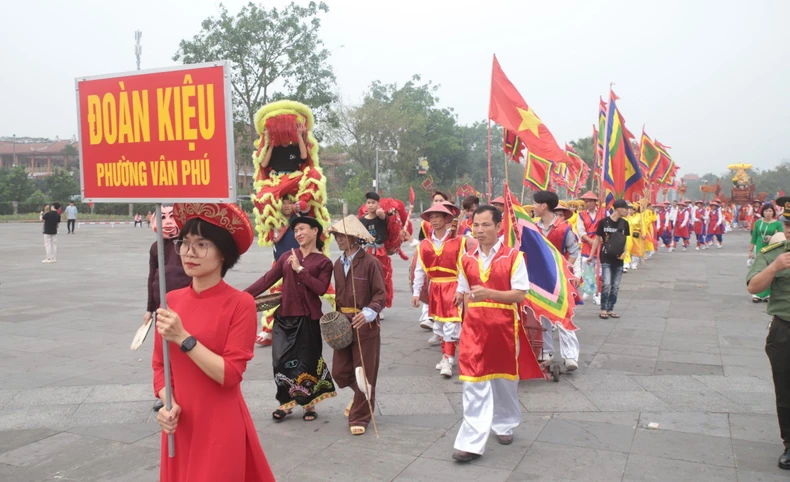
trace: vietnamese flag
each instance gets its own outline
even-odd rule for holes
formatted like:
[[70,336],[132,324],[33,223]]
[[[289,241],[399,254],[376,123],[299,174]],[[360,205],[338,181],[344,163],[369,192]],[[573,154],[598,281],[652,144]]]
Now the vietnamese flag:
[[489,118],[517,136],[526,146],[529,152],[540,158],[554,162],[566,162],[566,155],[546,126],[526,102],[502,70],[495,55],[493,61],[490,101],[489,108]]

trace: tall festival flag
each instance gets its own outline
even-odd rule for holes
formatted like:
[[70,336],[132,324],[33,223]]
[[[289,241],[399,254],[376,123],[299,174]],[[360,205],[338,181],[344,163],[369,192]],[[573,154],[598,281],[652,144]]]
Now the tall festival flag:
[[596,146],[597,162],[594,166],[598,173],[600,173],[601,165],[604,157],[603,153],[604,149],[604,136],[606,129],[607,110],[608,108],[606,103],[599,97],[599,108],[598,123],[596,127],[594,127],[594,139],[596,139]]
[[589,175],[590,170],[589,166],[585,163],[574,149],[567,143],[565,145],[565,149],[567,156],[572,162],[569,166],[569,177],[567,185],[570,194],[576,196],[585,185]]
[[527,160],[525,168],[525,176],[523,182],[525,186],[537,191],[542,190],[548,190],[551,184],[553,163],[551,161],[538,156],[531,151],[528,151]]
[[519,163],[524,157],[525,146],[521,139],[514,133],[507,129],[503,129],[504,133],[504,150],[508,159],[514,162]]
[[504,191],[505,209],[503,215],[505,246],[517,248],[524,253],[530,285],[527,295],[527,305],[538,320],[543,316],[554,322],[562,323],[564,327],[571,330],[575,329],[572,320],[576,304],[577,293],[570,280],[573,276],[567,261],[557,249],[542,234],[526,211],[521,206],[505,184]]
[[491,90],[489,108],[489,119],[497,123],[520,139],[526,147],[530,154],[549,162],[561,162],[565,160],[565,154],[556,141],[554,137],[543,122],[526,102],[521,95],[502,70],[496,56],[494,56],[492,70]]
[[639,154],[640,163],[643,167],[646,166],[649,181],[650,181],[649,174],[655,164],[659,161],[660,153],[658,149],[654,143],[645,132],[643,127],[640,143],[640,156]]
[[649,176],[650,181],[660,186],[664,186],[672,183],[672,177],[677,169],[673,160],[667,151],[668,148],[656,140],[654,145],[658,153],[658,157],[650,169]]
[[603,138],[604,144],[602,167],[602,184],[606,209],[610,208],[614,201],[618,199],[624,199],[628,201],[636,201],[643,195],[645,183],[644,177],[639,163],[633,151],[629,137],[629,133],[625,128],[625,122],[616,105],[616,96],[610,89],[610,96],[606,118],[606,124]]

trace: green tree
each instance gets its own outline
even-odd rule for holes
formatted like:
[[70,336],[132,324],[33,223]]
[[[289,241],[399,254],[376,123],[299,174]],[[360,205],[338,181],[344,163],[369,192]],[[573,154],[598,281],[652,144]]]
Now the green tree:
[[53,202],[68,203],[72,196],[79,195],[80,191],[79,181],[72,174],[61,168],[56,167],[50,176],[46,178],[47,193]]
[[327,133],[327,138],[336,145],[343,147],[352,159],[359,163],[373,178],[376,171],[376,150],[379,150],[379,171],[383,189],[388,193],[395,192],[401,185],[418,184],[424,178],[417,173],[418,158],[425,157],[429,163],[429,174],[433,177],[437,187],[449,189],[461,172],[467,170],[468,153],[464,147],[462,126],[458,125],[455,113],[451,109],[439,108],[437,95],[438,87],[430,82],[422,82],[420,77],[415,75],[411,80],[402,86],[373,81],[360,106],[336,105],[337,125]]
[[75,158],[79,156],[79,152],[78,151],[73,144],[68,144],[60,151],[64,156],[64,165],[68,171],[71,158]]
[[24,201],[25,203],[37,206],[43,206],[49,203],[49,197],[45,193],[40,190],[37,190],[32,194]]
[[[254,115],[260,107],[272,101],[288,98],[309,105],[318,118],[328,117],[328,108],[335,98],[332,88],[336,79],[328,60],[330,53],[324,46],[319,34],[321,23],[320,15],[328,12],[328,4],[312,2],[303,7],[293,2],[281,9],[274,7],[269,8],[250,2],[235,15],[231,14],[223,4],[219,5],[219,16],[206,18],[202,23],[200,32],[190,40],[182,40],[173,59],[188,64],[224,60],[232,61],[232,75],[233,103],[237,145],[245,146],[237,151],[237,172],[252,170],[251,151],[256,134],[254,128]],[[244,128],[244,123],[252,128]]]
[[5,202],[17,201],[22,202],[28,198],[34,191],[32,182],[23,166],[16,166],[16,167],[0,169],[0,201]]

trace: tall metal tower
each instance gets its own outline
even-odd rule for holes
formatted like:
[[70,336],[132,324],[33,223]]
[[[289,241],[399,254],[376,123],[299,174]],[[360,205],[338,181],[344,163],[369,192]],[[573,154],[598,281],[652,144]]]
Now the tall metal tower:
[[140,70],[142,47],[141,43],[142,31],[138,30],[135,33],[135,53],[137,66],[137,70]]

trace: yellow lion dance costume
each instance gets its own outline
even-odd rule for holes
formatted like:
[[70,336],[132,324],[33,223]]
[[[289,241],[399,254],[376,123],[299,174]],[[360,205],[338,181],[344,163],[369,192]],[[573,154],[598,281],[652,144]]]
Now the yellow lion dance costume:
[[[276,232],[287,227],[287,221],[281,213],[282,199],[287,196],[293,199],[297,204],[301,213],[318,219],[324,226],[328,226],[330,222],[329,214],[325,206],[326,198],[326,180],[321,171],[318,158],[318,143],[313,135],[314,119],[312,112],[306,105],[293,101],[284,100],[268,104],[262,108],[255,114],[255,128],[260,137],[255,142],[256,151],[252,154],[255,168],[255,179],[254,186],[257,194],[254,200],[256,228],[259,236],[259,246],[273,246]],[[261,168],[261,163],[271,143],[276,148],[298,143],[297,125],[304,124],[306,128],[307,159],[300,164],[300,171],[289,173],[277,173],[269,167]]]
[[[288,229],[288,221],[282,213],[282,200],[287,197],[295,202],[300,213],[317,219],[324,227],[324,233],[330,222],[330,216],[325,206],[326,198],[326,180],[320,168],[318,156],[318,143],[313,134],[314,118],[311,109],[297,101],[283,100],[264,105],[255,115],[255,127],[259,137],[254,144],[256,149],[253,153],[253,161],[255,168],[254,187],[257,195],[253,198],[256,229],[258,236],[258,244],[263,247],[270,246]],[[262,167],[262,163],[270,145],[275,149],[299,143],[298,125],[304,125],[306,129],[303,140],[307,149],[307,158],[302,160],[297,171],[286,173],[274,171],[270,166]],[[271,333],[275,308],[264,313],[262,321],[263,332]],[[330,284],[330,290],[325,297],[330,303],[334,303],[334,289]],[[259,336],[258,343],[264,345],[271,345],[271,339],[266,340]],[[280,281],[269,292],[281,292]],[[328,254],[329,239],[325,239],[325,250]]]

